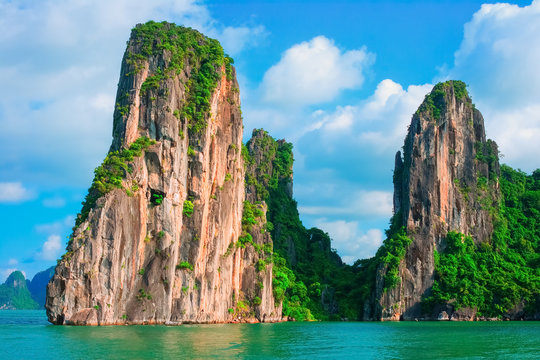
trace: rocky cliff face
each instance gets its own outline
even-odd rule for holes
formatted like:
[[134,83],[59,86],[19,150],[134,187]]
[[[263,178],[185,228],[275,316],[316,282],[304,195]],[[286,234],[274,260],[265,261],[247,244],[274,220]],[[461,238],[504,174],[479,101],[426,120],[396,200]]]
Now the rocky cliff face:
[[[246,196],[251,202],[262,202],[267,209],[266,217],[268,221],[265,227],[272,234],[274,259],[278,259],[275,266],[277,283],[285,284],[278,279],[286,273],[290,275],[288,280],[289,288],[284,291],[283,315],[297,319],[340,319],[350,316],[350,306],[339,306],[338,301],[345,300],[342,291],[340,296],[336,295],[337,278],[343,280],[346,269],[339,256],[332,248],[330,237],[323,231],[316,228],[306,229],[300,219],[296,202],[293,198],[293,145],[283,140],[275,140],[263,129],[255,129],[244,150],[246,162]],[[280,270],[279,259],[283,260],[283,264],[289,271]],[[306,291],[299,291],[302,287]]]
[[[254,246],[246,246],[239,240],[246,230],[242,220],[244,208],[244,162],[241,155],[242,125],[238,87],[231,59],[225,56],[219,43],[193,30],[165,23],[151,22],[133,29],[123,60],[114,115],[113,139],[109,155],[99,168],[73,232],[66,254],[59,262],[54,276],[48,286],[46,307],[49,321],[56,324],[80,324],[87,325],[164,323],[168,324],[246,321],[273,321],[281,318],[281,310],[275,306],[272,294],[272,263],[256,268],[262,256]],[[254,241],[259,245],[271,243],[270,237],[261,236]]]
[[498,152],[496,144],[490,140],[486,140],[482,115],[474,106],[466,91],[465,84],[459,81],[450,81],[436,85],[413,116],[403,148],[403,159],[401,153],[397,152],[394,173],[394,217],[392,221],[396,226],[405,226],[407,235],[412,241],[399,265],[398,273],[399,281],[395,287],[385,289],[384,278],[386,267],[378,271],[376,283],[376,297],[378,301],[380,318],[384,320],[414,319],[422,317],[421,298],[429,294],[434,278],[434,251],[444,252],[446,235],[450,230],[473,236],[476,242],[488,242],[493,231],[493,223],[488,208],[497,203],[499,195],[497,182],[492,180],[496,179],[499,173]]
[[[292,144],[282,140],[274,140],[264,129],[254,129],[251,138],[246,145],[247,156],[246,179],[246,198],[253,202],[262,202],[267,201],[275,206],[270,206],[268,216],[274,218],[276,213],[283,214],[287,212],[286,208],[289,202],[293,202],[293,163]],[[273,246],[274,250],[286,252],[289,264],[294,266],[297,261],[295,241],[289,236],[282,236],[285,226],[279,221],[274,221],[272,231],[274,241]],[[298,216],[295,203],[294,210],[297,214],[286,214],[298,218]],[[301,229],[293,229],[295,233],[301,234]]]

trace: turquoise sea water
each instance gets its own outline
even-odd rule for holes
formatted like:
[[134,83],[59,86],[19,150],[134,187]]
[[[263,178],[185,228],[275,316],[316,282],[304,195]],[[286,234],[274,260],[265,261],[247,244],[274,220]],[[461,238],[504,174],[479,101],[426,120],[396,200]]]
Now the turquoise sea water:
[[540,322],[488,322],[468,323],[440,322],[402,322],[396,323],[340,322],[258,324],[190,325],[173,327],[161,326],[128,326],[82,327],[52,326],[47,323],[44,311],[9,311],[0,311],[0,359],[203,359],[207,358],[228,359],[315,359],[319,358],[332,359],[540,359]]

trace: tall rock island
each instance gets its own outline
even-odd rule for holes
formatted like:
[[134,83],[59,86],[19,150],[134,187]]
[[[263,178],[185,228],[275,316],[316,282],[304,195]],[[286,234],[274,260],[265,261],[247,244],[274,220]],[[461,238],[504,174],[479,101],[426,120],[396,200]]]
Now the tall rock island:
[[121,324],[163,324],[249,322],[325,319],[402,320],[425,319],[458,320],[491,319],[540,319],[540,169],[529,175],[499,164],[497,144],[486,139],[483,117],[473,104],[462,81],[448,81],[436,85],[413,116],[402,150],[395,155],[394,184],[394,213],[384,241],[374,257],[345,265],[331,245],[331,238],[321,229],[303,227],[292,192],[293,144],[274,139],[263,130],[254,130],[251,140],[242,145],[243,129],[238,85],[232,59],[224,54],[221,44],[191,29],[168,23],[149,22],[133,28],[122,63],[114,112],[113,138],[109,153],[96,172],[67,246],[48,285],[45,305],[49,321],[55,324],[94,325]]
[[[384,320],[409,320],[425,316],[422,306],[422,300],[431,294],[435,273],[435,254],[445,252],[447,234],[452,231],[468,235],[477,243],[490,242],[494,227],[492,214],[489,210],[499,202],[498,176],[500,172],[497,145],[492,140],[486,140],[483,116],[473,105],[462,81],[448,81],[436,85],[413,116],[403,147],[403,155],[399,150],[395,158],[394,181],[394,215],[388,235],[403,239],[408,237],[410,244],[403,240],[403,249],[392,269],[392,262],[387,261],[385,266],[379,269],[376,276],[375,296],[379,306],[377,318]],[[406,232],[396,236],[402,226]]]
[[275,303],[272,291],[272,264],[268,257],[272,250],[271,237],[264,235],[265,204],[252,204],[244,189],[245,165],[241,152],[243,129],[238,87],[232,62],[218,42],[190,29],[167,23],[148,22],[133,29],[123,58],[114,114],[113,139],[109,153],[101,166],[95,170],[95,177],[77,220],[65,254],[59,262],[48,288],[46,307],[49,321],[56,324],[100,325],[111,324],[157,324],[208,323],[242,321],[275,321],[281,319],[280,303]]

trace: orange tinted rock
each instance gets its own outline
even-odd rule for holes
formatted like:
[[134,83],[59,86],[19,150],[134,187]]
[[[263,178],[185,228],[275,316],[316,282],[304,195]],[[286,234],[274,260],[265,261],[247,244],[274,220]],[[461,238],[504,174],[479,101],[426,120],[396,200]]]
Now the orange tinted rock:
[[[399,215],[399,221],[405,228],[412,241],[399,268],[400,283],[394,288],[383,291],[384,270],[377,273],[375,317],[397,321],[395,309],[401,309],[401,318],[407,320],[424,317],[437,319],[439,313],[423,314],[421,307],[422,297],[428,295],[434,281],[434,251],[444,252],[447,231],[456,231],[472,236],[476,242],[488,242],[493,231],[493,222],[487,207],[497,203],[499,196],[497,177],[499,173],[498,152],[496,143],[486,139],[482,114],[473,105],[461,82],[449,81],[436,86],[413,116],[405,142],[403,160],[399,151],[396,157],[394,184],[394,213]],[[490,182],[485,187],[478,184],[482,177]],[[495,156],[486,160],[491,153]],[[429,104],[433,101],[434,107]]]
[[[139,137],[144,136],[157,141],[129,164],[131,171],[126,173],[122,189],[116,189],[101,197],[84,222],[74,230],[70,256],[60,261],[49,285],[46,305],[49,321],[59,324],[66,323],[94,325],[131,323],[144,324],[218,323],[234,321],[234,315],[228,309],[235,309],[239,299],[248,299],[256,293],[258,279],[253,274],[258,255],[253,247],[239,248],[234,246],[240,234],[244,198],[244,163],[241,153],[243,129],[238,88],[234,67],[228,79],[222,65],[218,82],[210,97],[210,112],[205,116],[206,127],[199,131],[189,130],[189,120],[180,115],[187,101],[186,88],[195,64],[188,55],[184,60],[184,70],[164,78],[156,89],[141,93],[142,83],[170,61],[170,53],[167,49],[140,61],[141,69],[134,71],[134,65],[128,61],[128,53],[140,53],[140,41],[132,36],[123,60],[116,102],[128,105],[129,112],[121,116],[116,109],[111,152],[126,148]],[[263,297],[260,306],[253,305],[252,321],[271,321],[281,318],[281,308],[275,308],[272,293],[271,263],[261,278],[265,290],[259,295]],[[193,212],[189,217],[183,214],[185,201],[192,201]],[[164,197],[157,204],[151,200],[154,194]],[[193,269],[182,267],[180,263],[189,263]]]

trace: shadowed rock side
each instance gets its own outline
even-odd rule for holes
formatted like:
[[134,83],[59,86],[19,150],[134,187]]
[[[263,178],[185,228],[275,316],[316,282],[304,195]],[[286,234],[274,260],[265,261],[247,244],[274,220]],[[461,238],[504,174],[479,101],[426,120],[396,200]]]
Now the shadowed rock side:
[[[242,123],[238,86],[233,68],[218,42],[192,30],[165,23],[151,22],[133,29],[123,61],[117,95],[111,151],[101,168],[96,169],[96,177],[85,202],[65,254],[59,262],[54,276],[48,286],[46,308],[49,321],[56,324],[100,325],[111,324],[167,324],[281,320],[281,310],[275,306],[272,294],[272,263],[256,274],[255,268],[260,256],[253,247],[237,245],[242,232],[242,217],[244,197],[244,163],[241,155]],[[256,241],[262,244],[272,242],[268,236],[261,236]]]
[[32,295],[32,298],[38,303],[41,308],[44,308],[45,303],[46,299],[46,291],[47,285],[50,280],[54,274],[55,270],[55,266],[53,266],[45,270],[37,273],[33,278],[31,282],[28,286],[28,288]]
[[[387,267],[379,267],[375,287],[376,308],[374,317],[384,320],[409,320],[422,317],[421,299],[429,294],[434,278],[434,250],[441,252],[445,249],[445,236],[450,230],[473,236],[476,243],[489,241],[493,230],[493,221],[487,209],[498,201],[499,193],[497,178],[499,174],[498,150],[495,142],[486,139],[482,114],[473,105],[462,81],[449,81],[435,86],[413,117],[403,146],[404,154],[397,152],[394,173],[394,217],[392,221],[395,225],[405,227],[407,235],[412,241],[399,265],[399,283],[392,288],[385,288],[384,278]],[[488,188],[480,189],[479,184],[483,178]]]
[[[267,210],[265,227],[271,234],[273,245],[274,268],[276,281],[274,285],[275,298],[280,289],[276,284],[285,285],[280,279],[287,273],[288,288],[283,290],[283,316],[299,320],[357,318],[351,315],[351,304],[344,291],[337,290],[338,283],[352,283],[344,273],[349,270],[332,247],[330,236],[317,228],[306,229],[300,219],[296,202],[293,198],[293,145],[283,140],[274,140],[264,129],[255,129],[243,152],[246,163],[246,199],[253,203],[261,202]],[[282,259],[282,266],[278,265]],[[284,267],[290,270],[285,272]]]
[[[274,140],[264,129],[254,129],[251,138],[245,146],[248,156],[244,157],[247,162],[246,171],[246,200],[253,202],[268,202],[282,205],[280,209],[269,209],[268,217],[278,213],[285,213],[285,201],[278,195],[282,195],[289,201],[293,200],[293,161],[292,144],[282,140]],[[291,237],[287,236],[283,242],[282,237],[284,224],[274,221],[272,231],[272,238],[276,240],[273,244],[273,250],[285,253],[289,264],[294,266],[297,261],[297,257],[295,243]],[[295,233],[300,234],[302,230],[294,229]],[[293,208],[296,212],[296,203]]]

